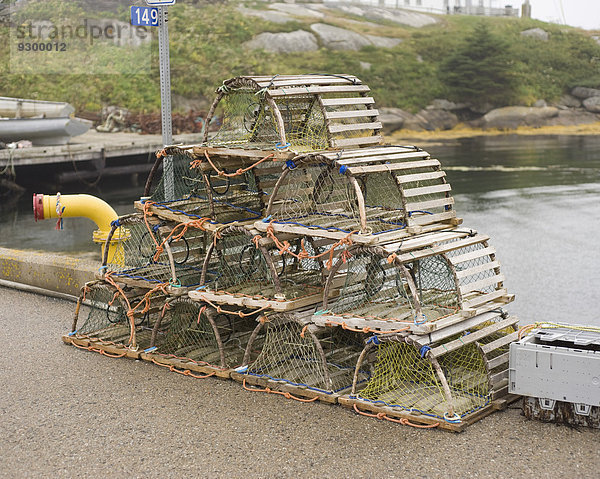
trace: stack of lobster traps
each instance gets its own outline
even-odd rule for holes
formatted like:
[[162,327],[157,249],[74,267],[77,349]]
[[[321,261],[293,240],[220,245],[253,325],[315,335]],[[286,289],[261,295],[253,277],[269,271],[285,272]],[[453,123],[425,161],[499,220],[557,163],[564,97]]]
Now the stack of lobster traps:
[[109,355],[141,358],[193,377],[215,376],[240,381],[247,390],[274,392],[306,402],[319,400],[351,407],[360,413],[399,422],[458,430],[507,403],[508,346],[516,337],[516,320],[501,308],[512,301],[488,236],[461,226],[441,163],[416,146],[381,146],[380,124],[368,87],[355,77],[340,74],[234,78],[223,83],[204,123],[221,125],[218,131],[198,145],[172,145],[159,152],[142,198],[135,202],[136,213],[115,220],[107,245],[116,239],[119,247],[106,248],[100,276],[83,289],[72,330],[64,341]]

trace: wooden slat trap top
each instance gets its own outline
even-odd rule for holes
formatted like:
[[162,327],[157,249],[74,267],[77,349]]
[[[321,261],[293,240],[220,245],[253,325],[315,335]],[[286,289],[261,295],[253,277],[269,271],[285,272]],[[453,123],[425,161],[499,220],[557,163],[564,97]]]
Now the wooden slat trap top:
[[378,115],[373,97],[368,96],[370,89],[357,78],[349,75],[276,75],[272,76],[238,77],[224,81],[208,113],[206,123],[210,125],[218,118],[221,126],[214,136],[210,137],[206,128],[203,142],[208,145],[244,148],[277,149],[288,148],[295,152],[345,148],[358,148],[381,143],[382,139],[379,133],[383,125],[377,120]]
[[270,196],[266,212],[267,219],[256,222],[255,226],[258,230],[312,235],[337,239],[347,238],[355,243],[370,244],[385,243],[417,234],[448,228],[461,223],[453,208],[454,200],[450,194],[451,189],[438,160],[432,159],[428,153],[416,147],[385,146],[336,152],[319,152],[300,155],[288,161]]
[[[478,314],[498,308],[512,301],[514,296],[507,293],[503,285],[504,277],[500,272],[500,265],[488,243],[489,237],[470,230],[455,230],[433,233],[409,239],[404,242],[377,246],[351,246],[332,268],[324,292],[323,308],[314,317],[313,321],[318,325],[340,324],[359,329],[365,328],[386,333],[405,330],[418,334],[426,334],[464,321]],[[328,293],[330,279],[339,292],[334,298]]]

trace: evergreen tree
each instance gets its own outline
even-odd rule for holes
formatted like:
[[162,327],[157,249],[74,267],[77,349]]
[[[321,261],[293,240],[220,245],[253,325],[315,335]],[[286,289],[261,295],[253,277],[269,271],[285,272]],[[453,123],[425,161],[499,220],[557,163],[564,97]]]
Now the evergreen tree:
[[511,69],[510,45],[500,37],[492,35],[485,23],[476,26],[472,34],[467,37],[465,43],[456,50],[440,67],[441,81],[447,88],[447,95],[450,100],[461,102],[466,102],[476,106],[480,106],[488,103],[494,106],[503,106],[511,103],[517,94],[515,90],[516,84],[515,77]]

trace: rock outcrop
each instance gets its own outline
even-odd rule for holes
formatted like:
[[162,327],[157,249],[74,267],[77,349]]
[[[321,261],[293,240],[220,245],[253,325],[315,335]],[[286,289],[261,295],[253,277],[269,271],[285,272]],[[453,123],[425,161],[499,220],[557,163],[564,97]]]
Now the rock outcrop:
[[540,28],[532,28],[534,29],[530,29],[520,32],[521,36],[523,36],[537,39],[543,41],[548,41],[549,39],[549,33],[544,30]]
[[482,124],[483,128],[514,129],[520,126],[530,126],[537,127],[545,125],[549,119],[558,116],[559,110],[555,107],[539,107],[541,108],[518,106],[510,106],[495,109],[485,114],[482,119]]
[[254,38],[243,45],[250,49],[264,49],[262,50],[278,53],[286,53],[314,51],[319,49],[316,37],[312,33],[302,30],[286,33],[271,33],[267,32],[259,34]]
[[376,36],[372,35],[363,35],[350,30],[321,23],[315,23],[310,27],[319,37],[323,46],[328,49],[333,50],[352,50],[356,51],[366,46],[372,45],[377,47],[390,48],[395,46],[401,42],[401,39]]

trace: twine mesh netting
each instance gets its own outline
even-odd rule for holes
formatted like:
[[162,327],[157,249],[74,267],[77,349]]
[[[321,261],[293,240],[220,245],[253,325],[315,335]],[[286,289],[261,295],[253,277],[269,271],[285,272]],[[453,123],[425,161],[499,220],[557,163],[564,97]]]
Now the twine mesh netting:
[[211,239],[208,233],[196,228],[188,228],[184,235],[180,236],[176,233],[169,237],[174,225],[164,222],[146,224],[142,215],[133,215],[119,219],[120,229],[126,231],[127,239],[119,244],[119,254],[107,259],[107,271],[118,277],[133,279],[147,282],[149,287],[161,283],[170,283],[175,285],[190,286],[199,284],[207,244]]
[[[291,224],[347,233],[361,230],[359,205],[356,188],[348,177],[331,164],[317,163],[296,166],[288,162],[291,169],[275,193],[270,213],[276,223]],[[358,186],[366,197],[365,204],[367,223],[367,230],[376,234],[405,228],[403,218],[402,201],[398,186],[391,175],[375,174],[357,178]]]
[[[150,343],[152,329],[157,318],[157,306],[165,296],[157,294],[150,298],[150,311],[144,312],[138,307],[133,316],[134,326],[134,337],[131,336],[131,327],[128,315],[129,308],[126,302],[119,292],[111,286],[106,284],[94,284],[89,287],[79,312],[77,323],[77,335],[89,337],[111,343],[128,345],[132,339],[138,346],[147,347]],[[140,296],[129,300],[131,307],[135,308],[143,298]]]
[[328,146],[328,141],[326,125],[322,110],[320,106],[316,95],[295,96],[291,97],[284,97],[276,100],[277,105],[281,113],[284,122],[286,137],[292,148],[297,151],[312,151],[326,149]]
[[[449,412],[449,405],[442,385],[429,359],[421,357],[416,348],[402,341],[385,341],[378,346],[376,363],[373,376],[364,388],[355,397],[379,404],[442,418]],[[489,401],[486,371],[482,356],[475,345],[469,344],[440,358],[440,364],[450,388],[454,413],[463,416],[486,405]]]
[[[192,220],[196,219],[207,218],[219,223],[225,223],[260,218],[265,206],[263,197],[268,191],[268,182],[275,180],[277,171],[268,163],[260,168],[261,164],[240,175],[222,176],[205,160],[201,165],[191,165],[192,161],[188,155],[173,155],[173,197],[167,201],[165,194],[166,175],[164,171],[151,197],[150,201],[160,208],[182,215]],[[225,162],[215,157],[210,160],[218,170],[232,175],[239,167],[238,163]],[[265,176],[262,180],[258,175],[264,172]],[[261,179],[266,185],[261,185]]]
[[359,316],[412,321],[415,316],[414,300],[409,290],[407,282],[396,265],[388,263],[385,258],[374,252],[363,252],[353,256],[348,260],[347,273],[345,277],[345,283],[339,297],[328,309],[332,312],[338,314],[351,314],[355,316]]
[[[491,254],[476,255],[477,257],[464,260],[457,263],[456,258],[465,255],[483,250],[488,247],[487,243],[483,242],[464,247],[457,250],[451,251],[445,254],[452,260],[455,259],[455,268],[458,274],[463,271],[468,270],[473,270],[474,272],[465,276],[461,276],[459,280],[459,286],[464,286],[493,277],[497,274],[494,269],[484,269],[486,265],[490,263],[494,260]],[[473,291],[468,294],[469,297],[463,299],[469,299],[479,294],[491,293],[497,289],[496,284],[491,284],[478,287],[476,291]]]
[[[211,260],[218,262],[216,281],[209,288],[234,294],[240,293],[249,296],[258,296],[271,299],[278,298],[295,299],[303,296],[322,292],[323,284],[322,271],[323,267],[320,260],[311,258],[298,258],[291,254],[280,251],[273,245],[263,251],[255,243],[252,236],[236,227],[231,227],[221,234],[211,255]],[[316,256],[320,250],[311,239],[304,240],[298,239],[291,244],[290,249],[298,257],[302,251],[309,256]],[[273,269],[269,266],[268,261],[272,263]]]
[[[256,321],[252,318],[241,318],[237,315],[219,313],[203,304],[186,298],[181,298],[172,302],[159,327],[156,335],[155,344],[158,354],[190,359],[196,362],[223,367],[238,367],[242,362],[247,344],[251,334],[256,325]],[[256,345],[260,347],[260,336],[256,341]]]
[[[375,250],[371,251],[364,247],[361,252],[355,254],[348,260],[344,286],[339,297],[328,309],[335,314],[347,314],[359,317],[371,317],[413,322],[432,321],[454,313],[458,308],[458,295],[452,271],[447,261],[442,255],[423,258],[404,265],[405,269],[388,260]],[[416,288],[416,298],[411,292],[407,276],[409,276]],[[421,315],[417,317],[416,300],[421,307]]]
[[[263,348],[257,359],[248,367],[247,374],[271,379],[328,393],[343,391],[351,387],[355,370],[356,363],[362,349],[361,335],[356,334],[352,335],[340,328],[323,328],[314,334],[304,328],[301,323],[287,319],[283,314],[270,318],[270,322],[265,323],[266,334]],[[367,377],[367,372],[359,371],[359,381],[364,382]]]
[[255,90],[242,88],[230,91],[221,98],[214,116],[221,119],[221,126],[214,136],[207,143],[212,146],[235,146],[242,147],[250,143],[257,147],[262,146],[271,148],[281,141],[276,120],[270,106],[265,100],[263,95]]

